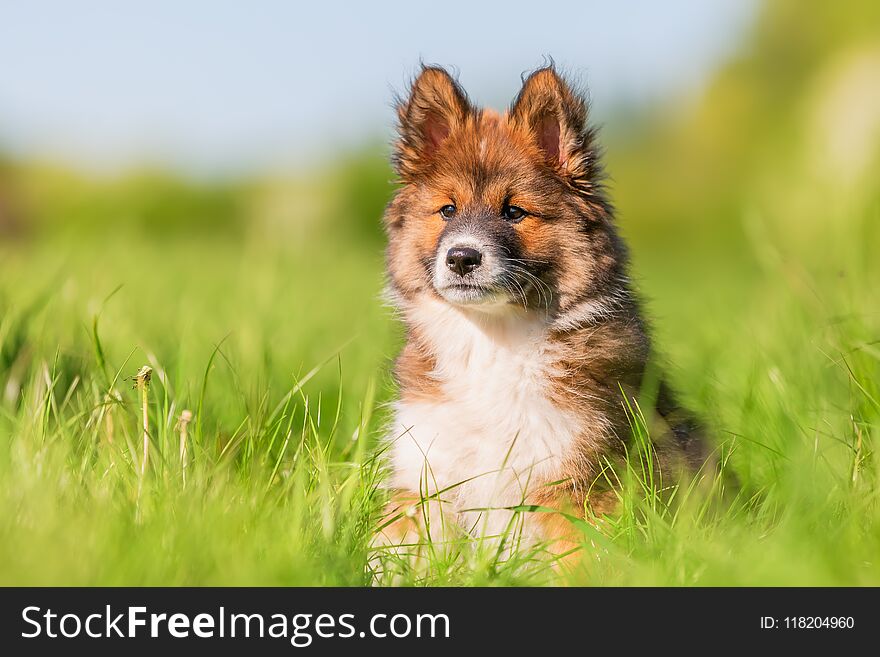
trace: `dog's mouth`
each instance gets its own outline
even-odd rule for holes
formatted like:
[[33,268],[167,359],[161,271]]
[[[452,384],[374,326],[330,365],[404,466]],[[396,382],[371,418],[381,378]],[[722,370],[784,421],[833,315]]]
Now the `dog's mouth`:
[[487,292],[491,290],[491,289],[485,286],[477,284],[471,283],[455,283],[446,285],[441,289],[446,290],[471,290],[481,292]]
[[467,262],[450,262],[448,254],[454,252],[454,248],[447,249],[445,243],[439,248],[432,274],[432,283],[436,294],[445,301],[455,306],[483,310],[491,310],[500,309],[516,302],[514,291],[522,289],[522,284],[513,285],[507,280],[511,277],[505,274],[498,258],[494,256],[491,249],[481,244],[478,248],[462,247],[458,251],[472,251],[477,254]]
[[437,288],[437,292],[448,302],[455,305],[468,306],[492,306],[508,303],[507,295],[503,291],[490,286],[467,282],[455,282]]

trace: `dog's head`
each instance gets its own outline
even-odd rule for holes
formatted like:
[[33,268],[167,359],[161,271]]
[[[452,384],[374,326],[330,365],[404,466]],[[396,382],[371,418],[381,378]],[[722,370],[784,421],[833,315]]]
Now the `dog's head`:
[[394,160],[402,185],[385,214],[389,236],[388,265],[391,285],[398,296],[408,299],[427,292],[457,306],[496,311],[519,306],[558,314],[598,296],[619,273],[623,256],[601,188],[601,171],[587,118],[587,104],[552,67],[541,68],[526,79],[520,92],[505,115],[473,107],[457,82],[443,68],[424,67],[408,94],[398,105],[399,133]]

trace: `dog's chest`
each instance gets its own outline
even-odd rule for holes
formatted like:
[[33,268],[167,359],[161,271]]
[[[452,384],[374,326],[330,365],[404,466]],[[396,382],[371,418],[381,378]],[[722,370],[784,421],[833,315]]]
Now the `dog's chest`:
[[440,382],[438,399],[398,402],[391,437],[394,472],[393,483],[399,488],[432,493],[445,489],[444,498],[453,500],[459,509],[515,505],[541,485],[560,478],[562,465],[579,430],[577,418],[559,406],[552,383],[556,369],[554,351],[538,328],[527,326],[497,334],[448,317],[431,327],[436,361],[435,370],[429,374]]

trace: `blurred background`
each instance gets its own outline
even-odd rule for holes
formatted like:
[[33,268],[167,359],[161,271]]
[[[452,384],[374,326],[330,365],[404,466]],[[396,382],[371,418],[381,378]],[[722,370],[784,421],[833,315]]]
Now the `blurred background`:
[[[744,491],[743,508],[722,522],[663,517],[643,525],[633,514],[608,527],[621,554],[592,564],[591,583],[859,584],[880,582],[880,466],[871,455],[880,425],[880,3],[870,0],[807,3],[794,0],[668,0],[664,2],[378,2],[357,4],[265,2],[5,2],[0,3],[0,438],[0,581],[33,584],[365,583],[363,554],[375,520],[372,477],[360,435],[381,435],[382,403],[394,393],[389,366],[401,343],[400,327],[380,301],[383,278],[381,214],[395,186],[388,162],[394,119],[392,100],[424,62],[450,66],[477,102],[504,108],[518,91],[521,75],[553,58],[559,67],[591,90],[593,120],[601,129],[611,192],[668,375],[728,454]],[[138,473],[139,401],[128,380],[145,363],[156,370],[151,391],[153,512],[142,498]],[[183,408],[194,411],[190,481],[176,449]],[[495,566],[442,576],[439,583],[497,583]],[[288,434],[313,427],[293,456],[278,435]]]
[[[342,379],[358,399],[370,379],[383,375],[399,341],[398,329],[378,300],[382,282],[381,212],[394,187],[387,161],[394,120],[392,102],[423,61],[452,67],[477,102],[504,108],[518,91],[521,75],[553,57],[559,66],[591,90],[593,121],[601,126],[612,193],[623,231],[633,246],[635,274],[649,303],[661,347],[685,392],[706,412],[734,375],[723,365],[760,341],[760,331],[778,331],[779,294],[761,294],[769,283],[783,281],[784,294],[831,317],[843,297],[866,308],[877,245],[880,159],[880,5],[870,0],[807,4],[791,0],[639,3],[557,2],[466,3],[453,0],[442,3],[395,2],[344,7],[318,3],[153,2],[4,2],[0,12],[0,306],[5,315],[0,371],[6,403],[13,406],[38,357],[66,360],[72,374],[88,366],[90,322],[100,316],[108,362],[119,368],[127,359],[161,361],[185,398],[216,344],[225,341],[229,367],[246,395],[287,388],[292,373],[301,373],[344,350]],[[238,417],[218,389],[214,412]],[[333,371],[318,386],[335,395],[341,378]]]

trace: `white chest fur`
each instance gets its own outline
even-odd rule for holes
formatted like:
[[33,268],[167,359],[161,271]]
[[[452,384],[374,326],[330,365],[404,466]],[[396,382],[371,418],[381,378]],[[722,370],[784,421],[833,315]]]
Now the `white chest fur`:
[[430,494],[445,490],[441,498],[449,500],[462,515],[462,523],[486,533],[502,530],[510,513],[466,511],[516,505],[542,485],[560,478],[562,464],[579,430],[577,418],[555,405],[549,383],[556,358],[541,320],[524,316],[471,315],[437,300],[427,299],[411,312],[411,317],[429,341],[437,366],[431,375],[437,378],[442,392],[437,400],[397,403],[390,437],[393,468],[392,484],[398,488]]

